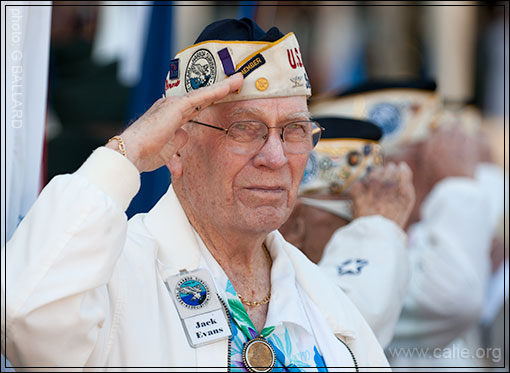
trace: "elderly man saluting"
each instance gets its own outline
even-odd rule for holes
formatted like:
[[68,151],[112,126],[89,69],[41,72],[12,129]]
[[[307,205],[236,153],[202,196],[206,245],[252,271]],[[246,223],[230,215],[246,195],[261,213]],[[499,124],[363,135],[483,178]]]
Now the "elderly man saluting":
[[[320,125],[310,120],[306,100],[311,91],[294,33],[284,35],[275,27],[266,33],[249,19],[217,21],[206,28],[192,46],[178,53],[171,62],[166,84],[166,98],[160,99],[122,134],[94,152],[75,174],[56,177],[44,190],[2,254],[7,266],[7,280],[2,285],[2,296],[6,295],[6,322],[2,317],[2,347],[15,367],[109,367],[198,368],[241,371],[325,371],[340,367],[351,371],[360,367],[387,367],[387,361],[370,328],[346,296],[321,271],[276,231],[285,221],[292,210],[308,158],[321,133]],[[165,165],[171,170],[173,184],[150,213],[138,215],[127,222],[124,211],[139,188],[139,173]]]

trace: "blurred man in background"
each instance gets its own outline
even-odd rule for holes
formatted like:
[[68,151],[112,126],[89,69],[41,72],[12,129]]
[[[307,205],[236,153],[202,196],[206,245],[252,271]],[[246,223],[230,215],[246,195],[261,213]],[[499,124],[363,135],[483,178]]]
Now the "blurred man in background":
[[408,281],[408,256],[406,248],[407,238],[403,230],[414,204],[414,192],[411,172],[405,163],[396,164],[391,162],[384,167],[382,149],[378,142],[382,134],[378,126],[368,121],[334,116],[314,118],[325,128],[323,138],[311,154],[299,192],[300,196],[291,216],[280,230],[285,237],[328,273],[338,286],[343,289],[365,317],[383,346],[387,346],[392,338],[394,328],[400,313]]
[[[475,137],[477,125],[466,115],[443,109],[435,91],[435,86],[432,82],[396,83],[381,82],[358,87],[345,93],[340,97],[311,106],[313,113],[346,115],[373,120],[384,130],[382,143],[387,160],[407,163],[413,172],[413,181],[416,191],[416,203],[406,228],[409,235],[409,253],[411,264],[411,276],[402,315],[396,327],[394,342],[387,350],[394,366],[426,366],[432,364],[430,355],[422,361],[416,356],[404,356],[403,350],[414,351],[418,348],[444,348],[478,324],[485,297],[490,263],[490,248],[493,235],[502,213],[502,171],[479,165],[478,142]],[[435,360],[436,365],[472,365],[474,361],[449,359]]]

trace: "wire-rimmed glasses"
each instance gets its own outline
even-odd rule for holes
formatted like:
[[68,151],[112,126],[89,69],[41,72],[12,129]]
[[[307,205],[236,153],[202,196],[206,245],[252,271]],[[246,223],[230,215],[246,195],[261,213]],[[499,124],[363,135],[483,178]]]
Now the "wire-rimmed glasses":
[[312,150],[320,139],[321,134],[324,129],[316,121],[306,120],[294,121],[281,127],[269,127],[265,123],[253,120],[234,122],[228,128],[224,128],[208,124],[193,120],[188,121],[190,122],[226,132],[226,145],[228,150],[238,154],[252,154],[260,150],[267,140],[269,132],[272,128],[281,130],[280,136],[282,140],[284,150],[289,153],[300,154],[308,152]]

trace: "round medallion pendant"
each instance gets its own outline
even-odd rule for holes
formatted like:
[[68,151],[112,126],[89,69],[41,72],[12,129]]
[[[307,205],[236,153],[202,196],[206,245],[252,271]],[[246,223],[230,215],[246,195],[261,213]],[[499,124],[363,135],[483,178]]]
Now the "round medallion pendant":
[[243,362],[246,368],[250,372],[271,372],[275,364],[276,359],[274,350],[270,344],[264,339],[260,337],[256,337],[245,344],[242,353]]

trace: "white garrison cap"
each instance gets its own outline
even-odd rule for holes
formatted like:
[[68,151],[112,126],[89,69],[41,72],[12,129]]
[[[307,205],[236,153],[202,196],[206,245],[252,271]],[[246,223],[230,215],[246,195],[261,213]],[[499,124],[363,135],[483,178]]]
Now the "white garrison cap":
[[313,115],[337,115],[371,121],[380,127],[383,132],[383,136],[380,142],[386,152],[390,153],[401,145],[416,142],[427,138],[430,132],[440,124],[439,119],[441,107],[435,84],[431,81],[403,82],[402,83],[388,82],[379,82],[366,84],[349,91],[343,92],[337,96],[317,101],[311,105],[310,109]]
[[[179,52],[170,63],[170,68],[166,78],[165,88],[166,96],[181,96],[193,90],[213,84],[220,81],[237,72],[242,72],[245,79],[239,92],[230,94],[218,102],[227,102],[261,98],[311,95],[311,86],[305,70],[302,57],[297,39],[292,32],[285,35],[281,34],[277,28],[273,28],[266,33],[252,21],[247,19],[239,20],[224,20],[216,22],[208,26],[197,40],[203,40]],[[226,40],[208,40],[219,37]],[[272,31],[272,37],[267,37]]]

